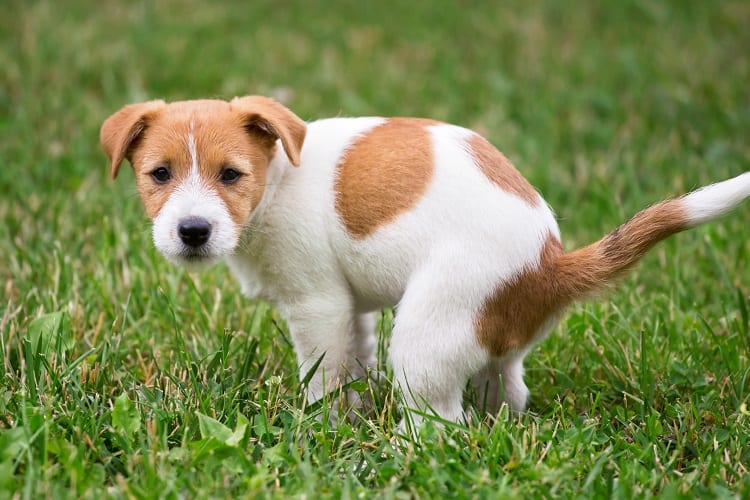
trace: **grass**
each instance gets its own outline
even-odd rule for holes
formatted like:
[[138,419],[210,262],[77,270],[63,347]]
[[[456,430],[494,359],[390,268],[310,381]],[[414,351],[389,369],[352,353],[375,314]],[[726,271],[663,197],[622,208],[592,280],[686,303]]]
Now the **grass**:
[[[125,103],[157,97],[175,99],[260,93],[279,97],[304,118],[369,114],[425,116],[466,125],[484,133],[509,156],[556,209],[568,249],[593,241],[651,202],[747,171],[750,154],[750,5],[741,1],[691,2],[512,1],[499,3],[357,2],[103,2],[10,0],[0,21],[0,389],[0,497],[386,497],[744,497],[750,496],[750,223],[748,204],[720,221],[662,243],[606,300],[575,306],[550,338],[527,358],[530,410],[517,419],[475,418],[469,426],[425,427],[422,439],[397,446],[392,438],[399,413],[388,385],[373,390],[379,409],[363,421],[331,427],[318,419],[328,405],[305,405],[284,320],[268,305],[244,299],[223,265],[195,277],[173,267],[155,252],[129,169],[112,183],[97,139],[100,121]],[[382,322],[384,352],[391,317]]]

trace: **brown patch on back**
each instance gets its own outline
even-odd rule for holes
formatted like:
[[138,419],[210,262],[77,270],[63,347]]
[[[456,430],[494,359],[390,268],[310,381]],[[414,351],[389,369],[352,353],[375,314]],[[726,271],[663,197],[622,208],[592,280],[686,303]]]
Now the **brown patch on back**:
[[518,171],[504,155],[485,139],[478,135],[473,135],[467,142],[467,147],[475,162],[487,178],[502,189],[519,197],[531,205],[537,205],[540,201],[539,195],[533,187]]
[[335,184],[336,210],[349,233],[356,238],[364,238],[416,205],[425,192],[434,172],[433,149],[430,134],[426,127],[437,123],[429,120],[405,118],[393,118],[367,132],[353,142],[345,152],[338,165]]
[[563,252],[561,242],[554,236],[549,233],[540,254],[540,261],[535,268],[526,268],[519,274],[508,282],[502,283],[486,301],[475,321],[476,332],[479,342],[489,350],[492,355],[501,356],[510,351],[520,349],[529,343],[548,319],[567,305],[566,297],[560,294],[559,286],[555,278],[555,262]]

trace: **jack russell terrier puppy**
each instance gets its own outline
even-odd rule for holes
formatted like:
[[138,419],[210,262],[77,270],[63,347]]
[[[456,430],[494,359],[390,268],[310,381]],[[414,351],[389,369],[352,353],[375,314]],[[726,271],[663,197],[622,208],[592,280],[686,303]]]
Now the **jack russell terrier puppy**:
[[723,215],[750,195],[750,172],[645,209],[596,243],[565,253],[553,211],[506,157],[481,136],[465,128],[426,119],[365,117],[324,119],[307,124],[287,108],[267,97],[249,96],[228,101],[202,100],[168,103],[158,100],[126,106],[103,122],[100,139],[115,178],[124,158],[133,165],[137,188],[153,225],[153,243],[171,261],[196,269],[225,259],[245,294],[270,300],[286,318],[294,342],[301,377],[320,362],[309,384],[310,401],[376,367],[375,313],[385,306],[397,308],[389,352],[394,374],[408,408],[430,409],[446,420],[462,418],[462,392],[469,380],[492,412],[505,401],[513,411],[523,411],[528,396],[522,365],[525,355],[550,332],[567,306],[611,282],[638,261],[657,241]]

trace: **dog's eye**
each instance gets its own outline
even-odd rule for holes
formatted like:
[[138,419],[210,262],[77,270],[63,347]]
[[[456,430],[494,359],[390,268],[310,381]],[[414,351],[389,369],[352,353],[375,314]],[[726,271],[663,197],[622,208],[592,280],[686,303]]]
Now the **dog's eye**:
[[232,168],[223,168],[220,174],[220,181],[225,184],[232,184],[236,182],[240,178],[242,174],[236,170]]
[[171,172],[167,167],[161,166],[153,170],[150,175],[155,182],[159,184],[164,184],[171,179]]

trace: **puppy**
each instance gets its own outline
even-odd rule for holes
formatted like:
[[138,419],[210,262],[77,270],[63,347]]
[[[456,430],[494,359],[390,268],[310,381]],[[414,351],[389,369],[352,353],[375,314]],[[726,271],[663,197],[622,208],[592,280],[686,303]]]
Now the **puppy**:
[[124,158],[133,165],[138,192],[153,223],[153,242],[169,261],[198,269],[224,259],[246,294],[271,301],[287,319],[302,376],[320,362],[309,384],[309,400],[318,400],[329,390],[375,367],[374,312],[384,307],[397,307],[390,348],[390,360],[407,408],[433,411],[446,420],[462,418],[462,391],[469,380],[492,412],[505,401],[515,411],[523,411],[529,393],[523,379],[523,359],[533,345],[544,339],[569,304],[608,284],[634,264],[659,240],[720,216],[750,196],[750,172],[647,208],[594,244],[565,253],[554,214],[543,199],[500,152],[479,135],[465,128],[429,120],[409,118],[332,118],[306,124],[286,107],[268,98],[253,96],[224,101],[202,100],[169,103],[154,101],[126,106],[103,122],[100,137],[115,177]]

